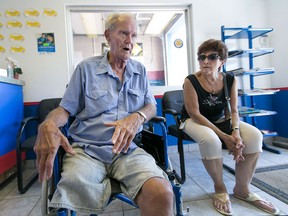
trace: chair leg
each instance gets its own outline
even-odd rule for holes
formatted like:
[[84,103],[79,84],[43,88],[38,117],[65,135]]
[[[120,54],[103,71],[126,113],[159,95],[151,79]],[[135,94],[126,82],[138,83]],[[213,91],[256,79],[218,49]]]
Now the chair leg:
[[182,135],[179,135],[178,140],[178,149],[180,164],[180,170],[181,176],[179,176],[175,171],[175,175],[177,180],[180,184],[183,184],[186,180],[186,179],[185,162],[183,146],[183,140],[181,136]]
[[24,194],[29,188],[37,179],[38,178],[38,174],[36,171],[35,173],[26,185],[24,185],[23,169],[22,158],[22,153],[21,151],[17,151],[17,173],[18,191],[22,194]]

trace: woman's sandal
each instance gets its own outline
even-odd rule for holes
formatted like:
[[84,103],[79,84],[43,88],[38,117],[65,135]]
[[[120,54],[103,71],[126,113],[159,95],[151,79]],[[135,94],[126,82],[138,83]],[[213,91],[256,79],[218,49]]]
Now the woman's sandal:
[[225,205],[229,208],[231,209],[230,199],[228,194],[226,193],[215,193],[213,199],[213,204],[215,209],[220,213],[224,215],[231,216],[232,214],[232,209],[230,212],[226,212],[221,209],[217,208],[217,206],[215,204],[215,199],[219,200],[218,203],[219,201]]
[[249,193],[247,198],[243,198],[238,196],[234,194],[234,198],[235,197],[249,203],[262,210],[273,215],[278,215],[280,214],[280,210],[274,206],[275,210],[276,211],[272,212],[260,206],[254,201],[261,201],[266,203],[270,203],[272,205],[271,203],[266,200],[265,200],[258,195],[254,193],[250,193],[252,192]]

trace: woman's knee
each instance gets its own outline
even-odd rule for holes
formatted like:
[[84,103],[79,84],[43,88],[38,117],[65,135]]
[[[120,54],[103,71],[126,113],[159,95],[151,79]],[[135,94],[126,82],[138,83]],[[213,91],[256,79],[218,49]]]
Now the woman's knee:
[[244,124],[242,123],[240,127],[241,136],[243,140],[244,145],[246,146],[243,152],[243,153],[247,154],[257,152],[261,152],[262,150],[263,136],[260,130],[253,126],[246,123]]

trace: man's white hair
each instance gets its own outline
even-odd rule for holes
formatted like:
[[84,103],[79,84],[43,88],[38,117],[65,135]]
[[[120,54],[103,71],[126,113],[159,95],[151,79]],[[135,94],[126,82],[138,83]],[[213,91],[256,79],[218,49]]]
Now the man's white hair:
[[[117,25],[118,23],[119,22],[126,17],[129,17],[137,23],[137,21],[135,15],[134,15],[130,13],[114,13],[110,15],[109,15],[107,19],[106,18],[105,26],[105,30],[109,30],[113,31]],[[138,29],[138,24],[137,26],[137,31]]]

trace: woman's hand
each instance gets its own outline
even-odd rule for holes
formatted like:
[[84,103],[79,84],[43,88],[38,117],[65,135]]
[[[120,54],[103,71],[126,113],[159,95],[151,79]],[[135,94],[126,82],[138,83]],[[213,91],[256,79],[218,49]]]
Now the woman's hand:
[[237,161],[235,162],[238,163],[240,161],[244,161],[245,159],[243,155],[242,156],[242,151],[244,148],[245,147],[243,143],[242,144],[242,139],[238,136],[228,135],[226,134],[223,139],[224,142],[230,154],[233,154],[233,160]]
[[233,159],[236,161],[237,164],[239,161],[244,161],[245,159],[243,155],[242,156],[242,151],[245,147],[245,145],[244,145],[240,136],[239,131],[233,131],[231,136],[233,136],[236,141],[233,153],[234,157]]
[[232,154],[234,155],[233,160],[237,161],[235,162],[237,163],[241,161],[244,161],[245,159],[242,153],[242,150],[244,149],[240,148],[236,148],[236,145]]
[[224,142],[226,146],[229,151],[229,152],[233,152],[234,150],[234,148],[236,144],[236,139],[232,136],[224,133],[225,135],[226,136],[220,138],[224,141]]

